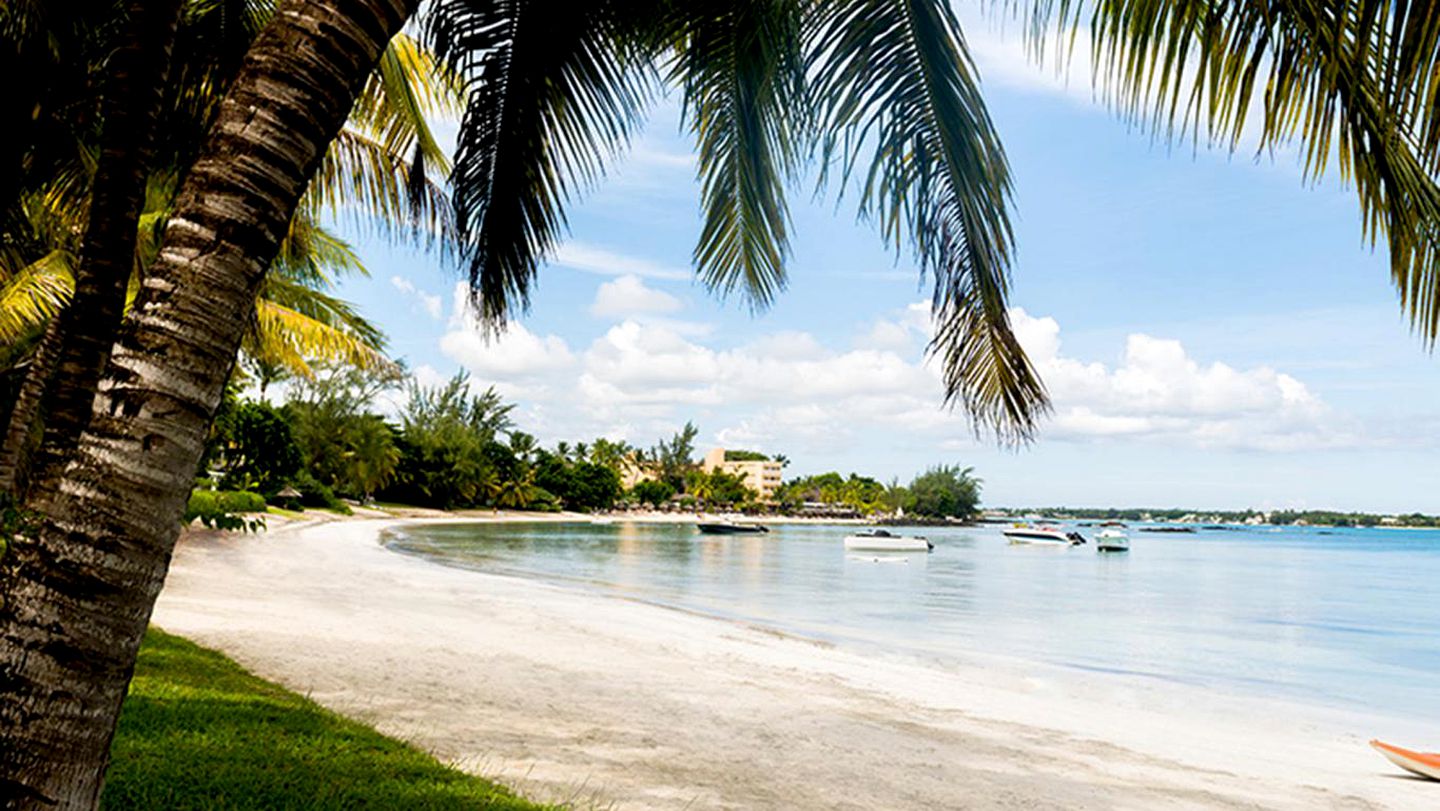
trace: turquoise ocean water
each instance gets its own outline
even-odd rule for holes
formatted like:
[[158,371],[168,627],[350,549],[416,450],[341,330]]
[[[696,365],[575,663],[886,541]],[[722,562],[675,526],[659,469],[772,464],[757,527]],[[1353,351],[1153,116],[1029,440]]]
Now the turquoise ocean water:
[[778,526],[765,536],[702,536],[691,526],[615,522],[410,526],[389,535],[390,548],[456,566],[563,583],[754,623],[843,645],[866,646],[942,661],[980,651],[1082,670],[1122,674],[1394,718],[1440,720],[1440,531],[1291,528],[1239,528],[1172,535],[1129,530],[1133,548],[1128,554],[1096,554],[1092,528],[1080,528],[1093,545],[1064,549],[1006,545],[998,527],[914,529],[936,543],[933,554],[877,558],[846,555],[841,541],[851,528],[808,525]]

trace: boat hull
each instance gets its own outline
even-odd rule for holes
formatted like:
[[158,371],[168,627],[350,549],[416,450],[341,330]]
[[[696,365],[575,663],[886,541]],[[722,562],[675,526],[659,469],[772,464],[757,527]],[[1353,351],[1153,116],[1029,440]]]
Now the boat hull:
[[1006,530],[1002,532],[1010,544],[1017,545],[1029,545],[1067,547],[1072,545],[1073,541],[1061,533],[1052,533],[1029,530]]
[[1371,740],[1370,745],[1393,763],[1403,769],[1414,774],[1434,780],[1440,781],[1440,754],[1432,753],[1422,753],[1409,750],[1376,740]]
[[845,538],[844,546],[847,551],[882,552],[929,552],[934,546],[925,538],[850,536]]
[[703,534],[723,535],[746,534],[755,534],[768,533],[768,528],[760,525],[740,524],[700,523],[696,528]]

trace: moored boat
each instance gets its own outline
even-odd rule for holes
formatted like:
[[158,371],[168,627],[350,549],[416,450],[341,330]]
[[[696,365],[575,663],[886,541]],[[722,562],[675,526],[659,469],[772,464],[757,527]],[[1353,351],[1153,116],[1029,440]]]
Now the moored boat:
[[740,523],[729,521],[719,521],[697,523],[697,529],[703,534],[727,535],[732,534],[746,534],[769,533],[769,528],[763,525],[750,523]]
[[1370,745],[1393,763],[1403,769],[1414,774],[1434,780],[1440,780],[1440,753],[1424,753],[1412,751],[1376,740],[1370,740]]
[[923,537],[895,535],[883,529],[852,534],[844,538],[844,548],[849,551],[924,552],[934,549],[933,544]]
[[1130,545],[1128,535],[1115,529],[1104,529],[1097,535],[1095,540],[1097,551],[1102,552],[1124,552],[1129,551]]
[[1059,527],[1044,526],[1015,525],[1002,531],[1004,535],[1011,544],[1024,545],[1059,546],[1071,546],[1085,543],[1085,539],[1076,532],[1067,532]]

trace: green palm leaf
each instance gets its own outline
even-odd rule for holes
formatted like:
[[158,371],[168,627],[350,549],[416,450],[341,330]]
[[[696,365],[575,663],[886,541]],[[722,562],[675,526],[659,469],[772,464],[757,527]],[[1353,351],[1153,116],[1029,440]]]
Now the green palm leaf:
[[73,257],[65,251],[56,250],[10,275],[0,287],[0,343],[8,344],[28,335],[65,307],[73,292]]
[[933,310],[937,326],[931,348],[941,359],[948,400],[961,403],[978,430],[986,426],[1004,441],[1027,440],[1049,404],[1043,386],[1012,332],[1006,306],[1012,233],[1007,210],[1011,193],[1010,170],[980,94],[978,81],[955,19],[946,4],[924,0],[843,0],[824,4],[809,34],[812,94],[822,106],[823,156],[838,163],[842,182],[859,181],[861,216],[877,222],[885,239],[898,249],[908,244],[934,282]]
[[601,174],[607,161],[625,144],[638,118],[646,95],[645,72],[637,68],[622,37],[617,16],[626,4],[605,0],[576,4],[542,0],[438,0],[431,9],[425,27],[438,57],[466,81],[470,93],[459,131],[456,167],[451,178],[457,229],[478,311],[486,324],[500,324],[513,310],[526,308],[538,261],[554,247],[565,224],[564,205],[570,197]]
[[756,307],[765,307],[784,286],[789,220],[783,185],[794,173],[806,129],[803,55],[801,49],[802,5],[798,0],[709,0],[675,5],[671,17],[676,54],[670,70],[672,80],[684,88],[685,116],[697,139],[705,221],[693,258],[698,272],[709,287],[728,295],[738,287]]

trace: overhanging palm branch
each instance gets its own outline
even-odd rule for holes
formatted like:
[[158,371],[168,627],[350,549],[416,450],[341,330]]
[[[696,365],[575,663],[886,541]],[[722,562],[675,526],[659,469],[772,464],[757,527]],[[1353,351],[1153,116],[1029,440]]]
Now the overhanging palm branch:
[[693,257],[698,272],[710,288],[727,295],[738,288],[757,307],[765,307],[784,286],[789,221],[784,184],[794,175],[807,130],[803,55],[801,51],[802,4],[797,0],[708,0],[680,5],[670,11],[675,53],[669,78],[684,89],[685,116],[697,139],[705,222]]
[[618,20],[629,11],[620,0],[605,0],[576,4],[545,0],[437,0],[426,19],[426,31],[439,59],[467,82],[468,98],[459,133],[456,166],[451,179],[456,226],[478,312],[485,323],[496,326],[515,310],[525,308],[538,261],[554,247],[565,222],[563,205],[575,190],[592,182],[627,139],[639,117],[646,94],[646,73],[637,66]]
[[1052,20],[1067,34],[1089,23],[1099,79],[1106,80],[1117,107],[1131,118],[1171,134],[1204,131],[1215,141],[1235,150],[1246,127],[1257,127],[1260,150],[1298,142],[1304,153],[1308,177],[1316,178],[1335,160],[1343,180],[1354,183],[1363,216],[1362,231],[1372,245],[1381,237],[1389,242],[1392,277],[1408,317],[1428,347],[1440,336],[1440,192],[1434,177],[1440,163],[1440,13],[1436,4],[1371,0],[1099,0],[1088,5],[1066,0],[1038,0],[1031,9],[1033,33],[1043,39]]
[[1007,210],[1012,192],[1008,164],[988,115],[957,22],[946,4],[919,0],[842,0],[826,4],[810,32],[812,95],[821,106],[824,157],[836,159],[844,184],[856,179],[861,187],[861,215],[876,222],[886,240],[898,249],[908,244],[934,282],[933,313],[937,324],[931,348],[941,359],[947,398],[959,401],[978,428],[988,427],[1004,440],[1028,439],[1049,404],[1043,387],[1010,328],[1006,304],[1012,235]]
[[[266,295],[256,300],[255,325],[245,339],[243,350],[261,363],[280,367],[293,374],[310,376],[313,362],[339,362],[363,368],[380,368],[390,363],[383,353],[384,338],[345,302],[317,291],[301,288],[282,292],[283,283],[268,289]],[[293,298],[284,293],[304,293]],[[291,307],[279,302],[289,300]]]

